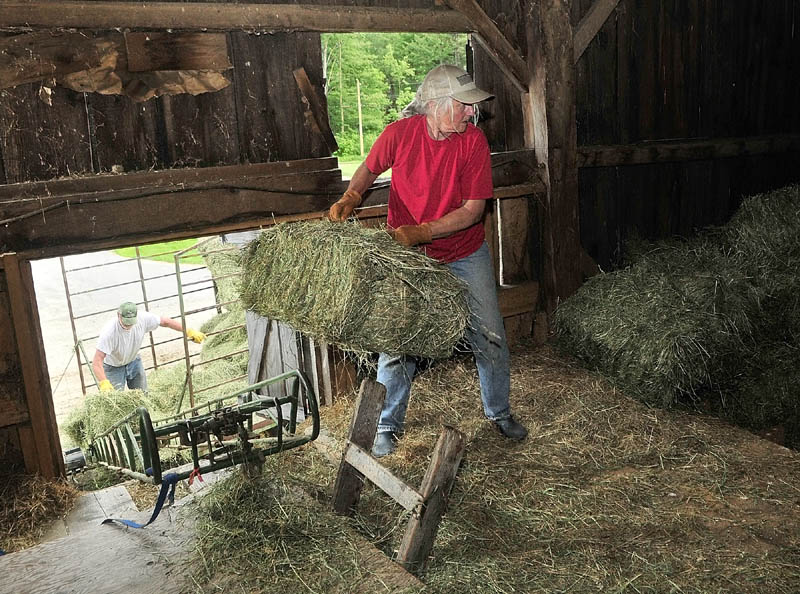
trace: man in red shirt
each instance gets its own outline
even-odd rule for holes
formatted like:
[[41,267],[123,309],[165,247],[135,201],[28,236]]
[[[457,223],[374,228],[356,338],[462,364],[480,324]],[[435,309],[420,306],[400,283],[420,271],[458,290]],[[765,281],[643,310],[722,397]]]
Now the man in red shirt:
[[[477,113],[476,104],[493,96],[476,87],[469,74],[455,66],[441,65],[430,71],[421,84],[412,103],[404,111],[404,118],[388,125],[354,174],[344,195],[329,210],[329,219],[344,222],[361,202],[361,196],[385,170],[392,168],[387,224],[397,242],[410,247],[416,246],[429,256],[444,263],[468,285],[471,321],[466,335],[474,352],[479,375],[484,412],[504,436],[521,441],[527,436],[527,430],[511,416],[509,401],[509,354],[498,304],[491,258],[485,241],[482,220],[486,200],[493,196],[489,146],[483,133],[471,121]],[[387,391],[372,452],[376,458],[393,452],[402,432],[416,361],[410,357],[380,354],[377,378]]]

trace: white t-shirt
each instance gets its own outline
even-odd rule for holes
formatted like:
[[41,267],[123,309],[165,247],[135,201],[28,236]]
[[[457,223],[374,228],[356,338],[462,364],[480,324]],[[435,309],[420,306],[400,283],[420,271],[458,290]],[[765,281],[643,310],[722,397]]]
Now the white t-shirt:
[[98,338],[96,349],[106,354],[103,362],[114,367],[120,367],[126,365],[135,359],[141,346],[145,333],[153,331],[160,326],[160,316],[142,310],[138,314],[136,324],[126,330],[121,326],[118,316],[106,323]]

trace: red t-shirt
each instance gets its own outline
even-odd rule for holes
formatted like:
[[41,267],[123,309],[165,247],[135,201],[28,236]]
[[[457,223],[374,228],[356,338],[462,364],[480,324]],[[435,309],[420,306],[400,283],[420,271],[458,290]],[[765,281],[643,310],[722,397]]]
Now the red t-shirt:
[[[488,144],[483,132],[470,123],[463,134],[454,133],[444,140],[434,140],[428,134],[425,115],[416,115],[389,124],[376,141],[366,159],[366,166],[375,175],[392,168],[388,213],[388,226],[393,229],[403,225],[416,225],[435,220],[461,207],[465,200],[491,199],[493,195],[490,154]],[[452,262],[468,256],[477,250],[484,240],[484,229],[481,221],[465,229],[421,247],[428,256],[443,262]]]

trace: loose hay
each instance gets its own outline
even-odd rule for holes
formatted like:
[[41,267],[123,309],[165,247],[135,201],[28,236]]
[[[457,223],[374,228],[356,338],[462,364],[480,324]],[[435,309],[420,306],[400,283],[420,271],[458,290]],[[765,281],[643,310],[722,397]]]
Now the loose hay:
[[417,252],[400,246],[384,230],[364,228],[355,223],[337,223],[319,221],[276,225],[267,229],[253,242],[245,258],[241,294],[246,307],[265,317],[283,321],[316,340],[323,340],[361,356],[371,353],[408,354],[434,359],[448,357],[464,334],[469,317],[466,286],[444,266]]
[[[547,348],[529,349],[512,354],[512,408],[532,432],[522,444],[503,439],[482,416],[479,382],[472,361],[465,357],[437,365],[415,378],[405,432],[396,453],[380,461],[412,487],[419,486],[443,423],[454,425],[467,436],[467,449],[423,579],[428,593],[445,594],[532,592],[718,592],[795,594],[800,586],[800,456],[757,439],[750,434],[719,422],[681,412],[649,409]],[[352,592],[359,585],[347,542],[335,538],[335,518],[275,497],[286,483],[314,486],[329,508],[337,470],[312,446],[278,458],[267,469],[267,480],[219,499],[210,512],[215,525],[201,535],[214,558],[214,580],[247,581],[247,592]],[[389,556],[399,546],[408,518],[407,512],[368,482],[363,488],[357,516],[349,521]],[[354,395],[323,409],[323,424],[340,443],[345,439],[353,411]]]
[[71,509],[78,495],[78,491],[72,486],[61,480],[51,480],[35,475],[0,476],[0,549],[8,553],[32,546],[40,539],[50,521],[63,516]]
[[75,443],[84,447],[116,423],[134,411],[141,406],[145,406],[150,412],[152,417],[156,418],[162,414],[160,407],[156,404],[157,400],[152,395],[139,390],[112,390],[105,392],[95,392],[87,394],[84,398],[81,405],[71,411],[62,427],[64,431]]

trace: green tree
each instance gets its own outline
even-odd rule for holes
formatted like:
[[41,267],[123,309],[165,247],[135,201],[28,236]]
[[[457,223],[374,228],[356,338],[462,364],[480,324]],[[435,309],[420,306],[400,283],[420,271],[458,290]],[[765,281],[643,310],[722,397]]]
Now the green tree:
[[390,34],[337,34],[322,34],[324,69],[330,122],[340,148],[338,152],[339,156],[357,156],[360,152],[358,105],[358,86],[360,90],[364,147],[366,152],[388,122],[395,121],[400,110],[409,103],[427,71],[439,64],[452,63],[465,68],[467,36],[463,34],[418,34],[412,33]]

